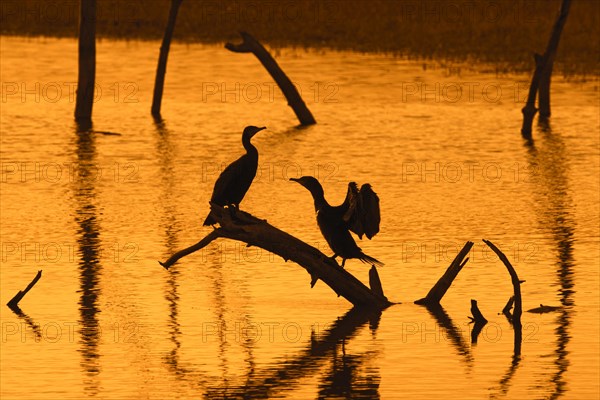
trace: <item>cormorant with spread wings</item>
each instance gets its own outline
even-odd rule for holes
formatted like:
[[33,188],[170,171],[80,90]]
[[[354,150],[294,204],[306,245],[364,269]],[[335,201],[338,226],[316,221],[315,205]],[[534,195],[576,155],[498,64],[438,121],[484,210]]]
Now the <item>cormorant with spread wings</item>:
[[322,234],[330,247],[334,252],[333,258],[340,256],[342,260],[342,267],[344,267],[346,259],[356,258],[366,263],[384,265],[380,261],[363,253],[351,236],[350,231],[354,232],[362,239],[363,234],[370,239],[379,232],[380,216],[379,199],[377,195],[372,189],[370,184],[363,184],[359,191],[358,186],[355,182],[348,183],[348,190],[346,198],[340,206],[332,206],[325,200],[322,186],[317,179],[311,176],[304,176],[300,178],[293,178],[289,180],[297,182],[311,192],[314,202],[315,210],[317,214],[317,222]]

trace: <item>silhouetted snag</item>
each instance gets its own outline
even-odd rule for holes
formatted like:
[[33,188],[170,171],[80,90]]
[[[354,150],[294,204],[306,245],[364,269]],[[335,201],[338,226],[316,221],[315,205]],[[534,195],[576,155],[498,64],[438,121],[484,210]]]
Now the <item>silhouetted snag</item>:
[[172,37],[176,21],[179,8],[183,0],[172,0],[168,18],[168,20],[161,46],[156,74],[152,105],[151,110],[152,115],[156,118],[160,117],[161,104],[164,86],[164,81],[166,72],[168,56]]
[[314,247],[272,226],[265,221],[239,210],[233,213],[228,209],[212,203],[210,215],[219,223],[220,227],[214,230],[198,243],[176,253],[161,265],[167,269],[181,258],[201,249],[217,238],[227,238],[240,241],[252,246],[257,246],[280,256],[285,260],[292,260],[307,270],[312,279],[312,285],[318,278],[331,287],[336,294],[343,297],[356,306],[369,306],[381,309],[385,308],[392,304],[383,296],[370,289],[331,259]]
[[500,250],[490,241],[483,239],[483,242],[487,244],[498,256],[500,260],[504,263],[511,277],[514,291],[514,311],[510,319],[515,333],[515,339],[514,350],[515,356],[520,355],[521,342],[522,336],[522,326],[521,322],[522,308],[522,303],[520,285],[523,281],[519,280],[518,276],[514,268],[501,250]]
[[372,291],[381,296],[385,298],[383,291],[382,285],[376,268],[373,264],[371,268],[369,271],[369,285]]
[[414,302],[415,304],[424,305],[434,305],[439,304],[442,298],[451,285],[457,275],[468,260],[466,257],[473,245],[473,242],[467,241],[463,248],[457,255],[444,274],[431,289],[425,298],[420,299]]
[[484,317],[478,307],[477,302],[477,301],[472,299],[471,302],[471,312],[473,317],[468,317],[472,320],[470,321],[476,323],[482,323],[484,324],[488,322],[486,318]]
[[527,139],[531,139],[531,130],[533,119],[538,110],[535,106],[536,95],[539,93],[539,110],[541,119],[550,117],[550,84],[553,64],[563,28],[567,18],[570,6],[570,0],[563,0],[559,15],[554,25],[545,53],[542,55],[534,54],[535,64],[535,70],[532,79],[526,104],[522,111],[523,115],[522,136]]
[[42,273],[41,269],[29,284],[23,291],[19,291],[7,304],[8,307],[16,311],[17,313],[16,309],[20,311],[18,304],[22,298],[26,295],[37,282],[41,277]]
[[477,301],[472,299],[471,302],[471,310],[472,318],[470,315],[469,317],[471,321],[474,325],[471,334],[471,343],[476,345],[479,334],[488,321],[482,314],[477,305]]
[[541,118],[547,118],[551,116],[550,103],[550,85],[553,66],[562,31],[570,9],[571,0],[563,0],[558,16],[553,27],[549,41],[545,52],[543,56],[543,69],[539,78],[539,110]]
[[511,312],[510,312],[513,306],[514,302],[514,296],[511,296],[507,302],[505,306],[502,311],[502,314],[512,317]]
[[92,111],[94,98],[96,49],[95,44],[96,18],[96,0],[80,0],[79,40],[78,71],[77,93],[76,95],[75,118],[78,121],[91,121]]
[[252,36],[246,32],[239,32],[244,41],[240,44],[226,43],[225,47],[232,52],[243,53],[252,53],[256,56],[276,82],[282,91],[286,98],[289,106],[293,109],[302,126],[303,125],[309,125],[317,123],[307,107],[294,85],[267,50]]
[[525,105],[522,110],[523,116],[523,122],[521,132],[523,137],[527,139],[532,139],[532,126],[533,120],[538,110],[535,106],[536,97],[537,95],[540,77],[543,69],[543,59],[539,54],[535,53],[534,58],[536,66],[530,86],[527,100]]

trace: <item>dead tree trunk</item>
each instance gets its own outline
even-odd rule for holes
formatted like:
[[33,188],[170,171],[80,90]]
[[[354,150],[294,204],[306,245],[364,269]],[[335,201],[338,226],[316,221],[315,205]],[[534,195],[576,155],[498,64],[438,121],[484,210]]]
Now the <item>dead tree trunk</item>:
[[571,0],[563,0],[558,17],[553,27],[551,35],[545,52],[543,56],[544,64],[540,77],[539,86],[539,110],[541,118],[547,118],[551,116],[550,101],[550,84],[554,61],[564,25],[568,16]]
[[169,51],[179,8],[183,0],[172,0],[168,18],[168,20],[161,46],[156,74],[152,105],[151,110],[152,115],[156,118],[160,118],[160,114],[163,91]]
[[[514,291],[514,309],[511,320],[515,334],[514,349],[515,355],[520,355],[521,344],[522,340],[522,326],[521,322],[522,308],[522,303],[520,285],[523,281],[519,280],[518,276],[514,268],[502,251],[501,251],[490,241],[483,239],[483,242],[487,244],[498,256],[500,260],[504,263],[511,277]],[[505,306],[505,311],[509,305]]]
[[534,57],[536,67],[533,75],[528,94],[526,105],[522,108],[523,118],[523,122],[521,131],[522,135],[525,139],[531,140],[532,136],[532,126],[533,120],[538,110],[535,105],[538,89],[540,77],[543,69],[543,57],[536,53],[535,52]]
[[291,81],[279,66],[275,60],[263,46],[252,36],[245,32],[240,32],[244,42],[238,44],[226,43],[225,47],[232,52],[245,53],[251,52],[256,56],[276,82],[282,91],[288,101],[288,105],[292,107],[297,117],[302,125],[309,125],[317,123],[295,87]]
[[217,238],[228,238],[246,243],[250,246],[257,246],[280,256],[285,260],[292,260],[307,270],[311,277],[311,282],[315,282],[318,278],[331,287],[336,294],[345,298],[355,306],[368,306],[383,309],[392,304],[379,290],[375,291],[370,289],[331,259],[317,249],[255,217],[242,211],[237,211],[233,216],[230,210],[211,203],[211,214],[220,225],[220,226],[196,244],[178,252],[161,264],[167,269],[183,257],[201,249]]
[[425,298],[420,299],[414,302],[416,304],[432,306],[439,305],[442,298],[450,286],[457,275],[468,260],[466,257],[473,245],[473,242],[467,241],[463,248],[458,254],[453,261],[444,274],[431,289]]
[[554,25],[545,53],[542,55],[534,54],[535,64],[535,70],[532,79],[526,104],[522,110],[523,116],[523,123],[521,131],[523,137],[527,139],[531,139],[531,132],[533,119],[538,110],[535,106],[536,95],[539,93],[539,98],[538,103],[539,107],[540,117],[547,118],[550,116],[550,84],[553,64],[563,28],[567,18],[570,6],[570,0],[563,0],[559,15]]
[[95,44],[96,18],[96,0],[80,0],[79,40],[78,61],[78,77],[76,101],[75,112],[75,120],[79,122],[86,123],[91,122],[93,104],[94,100],[96,51]]

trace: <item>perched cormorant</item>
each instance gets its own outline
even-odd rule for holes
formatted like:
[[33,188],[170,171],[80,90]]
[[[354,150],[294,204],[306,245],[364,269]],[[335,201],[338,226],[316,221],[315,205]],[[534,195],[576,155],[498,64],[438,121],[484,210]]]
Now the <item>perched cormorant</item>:
[[[236,209],[248,190],[256,174],[258,163],[258,151],[250,142],[251,138],[259,131],[266,129],[266,127],[247,126],[244,130],[242,136],[242,143],[246,151],[246,153],[223,170],[216,182],[214,186],[211,202],[223,206],[233,205]],[[216,222],[209,214],[202,225],[214,225]]]
[[330,247],[334,252],[333,258],[341,256],[343,268],[346,259],[356,258],[366,263],[384,265],[380,261],[363,253],[349,232],[355,232],[361,239],[363,234],[370,239],[379,232],[380,218],[379,199],[369,184],[363,184],[360,190],[355,182],[349,182],[346,199],[340,206],[330,206],[324,198],[324,191],[317,179],[311,176],[304,176],[300,178],[289,179],[299,183],[311,192],[314,202],[318,225],[323,235]]

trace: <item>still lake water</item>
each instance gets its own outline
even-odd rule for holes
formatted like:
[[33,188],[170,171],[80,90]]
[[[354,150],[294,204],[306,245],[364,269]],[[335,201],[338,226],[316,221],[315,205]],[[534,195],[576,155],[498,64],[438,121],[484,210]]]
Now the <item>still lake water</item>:
[[[530,77],[495,73],[486,65],[439,66],[384,56],[331,51],[282,50],[275,53],[284,70],[298,86],[319,124],[298,130],[295,116],[262,67],[252,55],[232,54],[218,46],[172,45],[163,104],[163,124],[155,124],[149,114],[159,43],[100,41],[97,50],[97,101],[94,107],[94,130],[121,133],[78,135],[72,120],[77,61],[76,40],[1,38],[1,90],[1,301],[4,305],[42,269],[43,277],[21,302],[22,316],[1,306],[1,397],[8,399],[263,397],[292,398],[409,398],[414,399],[549,398],[594,399],[599,397],[599,120],[597,79],[554,78],[552,89],[553,114],[549,128],[535,125],[533,146],[520,139],[521,109]],[[318,230],[309,193],[287,178],[313,174],[322,181],[327,199],[334,205],[343,201],[348,180],[371,183],[382,200],[381,232],[371,241],[361,242],[364,252],[386,263],[379,271],[385,293],[396,304],[378,316],[349,312],[352,306],[320,282],[311,290],[306,271],[267,252],[222,239],[183,259],[167,272],[157,262],[203,238],[211,229],[202,226],[214,182],[221,168],[242,154],[241,130],[248,124],[269,127],[253,139],[260,153],[259,173],[241,207],[330,254]],[[522,280],[524,310],[543,304],[562,307],[557,311],[544,314],[524,313],[522,355],[513,358],[513,330],[500,312],[513,291],[509,274],[481,239],[491,239],[510,259]],[[446,315],[440,318],[412,303],[425,295],[467,240],[475,241],[470,259],[442,301]],[[475,343],[471,343],[469,319],[470,300],[475,298],[489,322]],[[366,283],[368,268],[354,259],[345,267]]]

